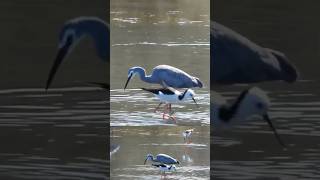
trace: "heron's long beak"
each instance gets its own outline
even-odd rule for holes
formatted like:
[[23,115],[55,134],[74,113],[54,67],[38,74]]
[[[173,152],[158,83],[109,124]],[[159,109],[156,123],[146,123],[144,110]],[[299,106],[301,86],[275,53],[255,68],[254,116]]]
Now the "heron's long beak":
[[128,78],[124,87],[124,91],[125,90],[128,84],[132,77],[132,73]]
[[65,57],[68,53],[70,48],[72,45],[72,39],[69,39],[68,37],[68,39],[64,46],[60,47],[57,54],[56,58],[52,67],[49,74],[46,84],[46,91],[50,86],[52,81],[60,65]]
[[192,99],[198,108],[199,108],[199,106],[193,96]]
[[146,163],[148,158],[146,158],[144,162],[144,166]]
[[283,145],[281,146],[286,147],[284,143],[281,139],[279,135],[276,130],[276,129],[273,125],[268,115],[269,114],[265,114],[264,116],[263,114],[263,117],[268,123],[271,129],[273,130],[274,134],[278,141],[280,145]]

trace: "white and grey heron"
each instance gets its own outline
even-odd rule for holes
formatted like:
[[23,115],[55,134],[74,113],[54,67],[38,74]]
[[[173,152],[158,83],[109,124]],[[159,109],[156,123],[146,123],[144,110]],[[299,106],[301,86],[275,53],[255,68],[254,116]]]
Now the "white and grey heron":
[[145,165],[147,161],[150,161],[154,163],[161,164],[168,164],[166,165],[175,164],[180,164],[180,162],[176,159],[166,154],[159,154],[154,157],[152,154],[148,154],[144,162]]
[[166,65],[159,65],[155,67],[154,67],[152,72],[151,75],[146,75],[146,72],[144,68],[140,67],[133,67],[128,70],[128,78],[125,84],[124,89],[126,89],[129,82],[135,75],[138,75],[141,80],[147,83],[158,84],[162,85],[163,87],[182,88],[190,88],[197,87],[201,88],[203,87],[203,83],[201,82],[199,78],[190,75],[182,70],[172,66]]
[[280,80],[288,82],[295,82],[299,76],[296,68],[287,58],[284,53],[271,49],[262,47],[251,41],[245,37],[234,31],[216,22],[211,22],[210,33],[210,56],[211,60],[210,67],[211,72],[210,77],[211,84],[217,83],[222,84],[249,83],[254,83],[266,81],[273,81]]
[[93,39],[95,46],[97,55],[102,61],[107,62],[109,59],[110,54],[109,33],[109,25],[103,20],[96,17],[79,17],[70,20],[66,22],[61,31],[59,37],[59,41],[58,52],[56,56],[55,60],[49,74],[46,84],[46,89],[49,88],[56,73],[59,67],[65,58],[72,50],[78,43],[82,38],[87,36]]

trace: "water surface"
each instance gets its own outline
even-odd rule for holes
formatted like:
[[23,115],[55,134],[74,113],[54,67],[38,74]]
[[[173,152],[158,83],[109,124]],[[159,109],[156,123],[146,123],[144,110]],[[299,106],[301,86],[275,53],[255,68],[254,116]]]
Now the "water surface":
[[171,109],[175,111],[176,122],[169,120],[163,120],[162,113],[164,104],[163,104],[157,113],[153,112],[160,102],[154,95],[148,92],[144,91],[140,89],[130,89],[125,91],[124,92],[122,88],[117,90],[111,90],[110,94],[111,96],[111,126],[137,126],[160,125],[196,125],[201,126],[210,124],[209,109],[210,105],[209,104],[210,99],[207,91],[201,90],[195,90],[196,94],[195,98],[199,107],[196,106],[192,100],[186,102],[181,104],[173,104]]
[[38,88],[28,89],[10,89],[0,90],[0,97],[1,101],[0,110],[0,139],[2,143],[0,154],[1,163],[0,168],[0,173],[2,177],[10,177],[28,179],[106,179],[108,163],[107,159],[108,155],[107,149],[108,137],[105,132],[108,126],[108,109],[106,97],[107,93],[99,88],[93,87],[70,87],[68,88],[62,88],[52,89],[48,92]]
[[[209,179],[210,171],[210,162],[209,158],[210,150],[210,132],[208,126],[204,127],[178,126],[180,127],[158,126],[150,126],[148,127],[111,127],[111,144],[117,144],[120,148],[111,157],[111,178],[114,179],[160,179],[160,174],[158,169],[151,166],[150,162],[145,165],[143,164],[147,154],[151,153],[154,155],[162,153],[168,154],[180,161],[180,165],[177,165],[177,172],[167,173],[167,179]],[[190,144],[185,144],[182,134],[183,130],[194,128],[194,132],[192,136],[192,140]]]

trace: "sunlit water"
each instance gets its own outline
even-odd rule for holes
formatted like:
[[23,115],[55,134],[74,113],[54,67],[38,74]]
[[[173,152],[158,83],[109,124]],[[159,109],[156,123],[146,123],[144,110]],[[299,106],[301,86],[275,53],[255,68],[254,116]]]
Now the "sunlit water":
[[111,96],[111,126],[135,126],[158,125],[206,125],[210,124],[209,108],[210,100],[208,92],[201,90],[195,90],[196,94],[195,98],[199,107],[196,106],[192,100],[181,104],[173,104],[172,109],[176,112],[174,115],[176,118],[176,122],[169,120],[163,120],[161,111],[164,109],[163,104],[157,113],[153,112],[160,102],[154,95],[148,92],[142,90],[136,89],[132,89],[124,91],[122,88],[118,90],[111,90],[110,94]]
[[[115,127],[111,128],[111,144],[117,144],[120,148],[111,157],[111,179],[143,179],[147,180],[154,179],[161,179],[159,169],[152,167],[150,162],[144,165],[145,156],[150,153],[154,155],[162,153],[168,154],[180,161],[180,165],[177,165],[177,171],[168,173],[166,179],[196,179],[200,180],[205,179],[209,179],[210,173],[210,159],[208,158],[210,153],[210,132],[208,126],[202,127],[194,127],[186,126],[188,127],[150,126],[146,127]],[[194,128],[194,132],[192,136],[192,141],[189,145],[185,143],[182,135],[183,130]]]
[[[211,165],[213,169],[212,174],[216,179],[243,179],[243,180],[264,178],[275,179],[319,179],[320,175],[319,170],[320,166],[320,120],[320,95],[312,90],[320,88],[317,82],[309,81],[301,81],[293,85],[283,85],[276,83],[278,87],[275,91],[270,84],[260,86],[267,92],[271,102],[270,116],[285,144],[287,148],[283,149],[276,140],[273,133],[266,122],[259,119],[251,121],[222,130],[216,128],[212,128],[213,133],[212,142],[212,150],[211,155],[213,159]],[[227,99],[235,99],[239,94],[240,90],[248,88],[244,86],[237,87],[233,86],[228,88],[229,90],[217,88]],[[293,87],[289,90],[288,91],[288,87]]]
[[102,144],[107,144],[107,133],[106,133],[108,113],[107,99],[106,92],[98,88],[92,87],[72,87],[68,88],[52,89],[46,92],[42,89],[14,89],[0,90],[0,97],[1,101],[0,110],[0,138],[2,143],[0,151],[0,171],[1,177],[10,177],[30,179],[106,179],[108,163],[107,159],[108,155],[107,148]]
[[[209,68],[210,62],[209,23],[209,0],[203,0],[196,2],[188,0],[186,1],[160,1],[162,0],[148,1],[145,0],[133,3],[132,1],[124,0],[119,1],[113,0],[111,4],[111,57],[110,65],[111,75],[110,73],[111,89],[115,90],[123,88],[128,74],[128,69],[134,66],[140,66],[146,69],[146,75],[151,74],[153,68],[158,65],[165,64],[177,67],[194,76],[200,78],[204,85],[204,90],[209,90],[209,76],[210,72]],[[129,82],[128,88],[136,89],[142,87],[147,88],[153,86],[147,83],[143,83],[137,76]],[[198,8],[190,6],[193,5]]]

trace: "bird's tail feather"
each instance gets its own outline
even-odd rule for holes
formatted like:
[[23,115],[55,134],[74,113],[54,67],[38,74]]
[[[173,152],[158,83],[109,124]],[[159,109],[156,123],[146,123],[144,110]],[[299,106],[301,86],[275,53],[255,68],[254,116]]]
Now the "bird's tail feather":
[[279,63],[284,76],[284,80],[287,82],[295,82],[299,77],[299,73],[297,69],[294,65],[290,63],[288,59],[285,55],[284,53],[271,49],[266,48],[278,61]]
[[196,77],[195,79],[196,79],[198,86],[198,87],[202,88],[203,87],[203,83],[201,82],[199,78]]

